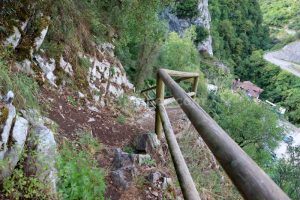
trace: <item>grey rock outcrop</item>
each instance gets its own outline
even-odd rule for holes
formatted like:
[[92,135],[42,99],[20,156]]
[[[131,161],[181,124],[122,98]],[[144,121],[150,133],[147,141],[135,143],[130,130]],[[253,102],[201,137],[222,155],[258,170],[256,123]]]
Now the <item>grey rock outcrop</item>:
[[57,177],[57,171],[55,165],[57,155],[56,144],[53,132],[45,126],[40,125],[35,127],[31,137],[33,137],[35,141],[36,145],[35,152],[36,150],[36,155],[32,161],[32,165],[35,165],[36,172],[35,173],[38,179],[47,186],[47,188],[50,193],[51,194],[55,194],[57,191],[56,186],[58,178]]
[[[162,14],[162,18],[167,20],[168,21],[169,29],[170,31],[174,31],[182,35],[186,29],[193,25],[197,26],[202,27],[208,31],[209,32],[210,32],[211,15],[210,14],[208,5],[208,0],[199,0],[198,7],[198,16],[192,19],[182,19],[178,18],[175,14],[173,14],[170,8],[164,10]],[[213,56],[212,39],[211,35],[209,34],[209,36],[198,44],[197,47],[199,51],[203,51],[207,53],[211,56]]]
[[[2,118],[5,120],[5,123],[1,125],[0,123],[0,126],[2,126],[2,131],[0,139],[0,160],[4,160],[4,156],[8,148],[8,144],[10,133],[11,128],[12,128],[14,123],[14,119],[16,115],[16,111],[15,107],[11,104],[9,104],[5,106],[1,111]],[[5,116],[6,115],[8,116]]]
[[0,173],[0,181],[1,181],[5,178],[10,176],[19,161],[21,155],[23,150],[28,133],[28,129],[29,125],[28,121],[22,117],[16,117],[15,123],[13,129],[10,143],[12,143],[11,145],[5,153],[4,157],[5,163],[5,168],[2,169]]

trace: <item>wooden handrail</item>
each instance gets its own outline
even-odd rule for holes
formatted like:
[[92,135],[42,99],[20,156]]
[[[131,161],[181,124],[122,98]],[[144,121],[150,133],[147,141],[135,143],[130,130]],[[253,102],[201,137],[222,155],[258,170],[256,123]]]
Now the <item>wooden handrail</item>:
[[[156,123],[156,132],[160,138],[162,135],[162,123],[164,127],[166,138],[170,131],[170,127],[166,122],[165,112],[162,107],[160,102],[163,102],[164,98],[164,91],[165,85],[168,87],[182,109],[186,114],[204,141],[208,146],[221,165],[233,182],[243,197],[248,200],[289,200],[289,198],[273,181],[234,141],[195,101],[187,95],[187,93],[169,76],[170,70],[159,69],[157,76],[157,94]],[[177,150],[170,146],[168,147],[172,155]],[[172,71],[171,75],[175,75],[178,77],[181,73]],[[175,168],[180,165],[178,161],[174,161]],[[183,193],[186,192],[184,187],[181,186]],[[184,197],[187,199],[194,199],[187,196]],[[173,161],[177,157],[172,157]],[[181,163],[185,161],[180,161]]]

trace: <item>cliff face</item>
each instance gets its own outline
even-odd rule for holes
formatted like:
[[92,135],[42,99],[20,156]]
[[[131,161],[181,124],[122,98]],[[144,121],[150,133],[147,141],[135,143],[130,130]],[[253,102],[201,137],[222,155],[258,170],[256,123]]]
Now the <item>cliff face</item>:
[[[211,14],[210,16],[208,0],[200,0],[198,6],[199,15],[196,19],[195,22],[194,22],[196,26],[200,26],[203,27],[210,32]],[[200,43],[198,45],[198,50],[201,51],[206,51],[209,55],[213,56],[212,39],[211,34],[209,34],[206,39],[205,39]]]
[[[66,86],[69,83],[74,83],[79,90],[86,93],[102,104],[104,103],[104,98],[108,97],[115,98],[121,95],[126,91],[133,89],[133,85],[128,80],[122,64],[114,54],[114,47],[112,44],[103,42],[95,44],[91,35],[86,34],[84,40],[86,40],[86,48],[75,51],[70,49],[73,44],[69,45],[70,41],[64,41],[64,38],[57,38],[57,41],[51,41],[51,45],[57,45],[52,48],[52,51],[59,52],[54,55],[42,47],[46,38],[47,39],[49,32],[55,32],[58,27],[53,26],[53,21],[62,16],[56,16],[45,6],[25,0],[20,2],[8,1],[0,4],[2,9],[0,24],[1,25],[0,40],[1,48],[10,49],[13,55],[13,63],[11,67],[17,71],[21,71],[36,79],[40,83],[48,82],[53,87],[58,88]],[[75,27],[82,32],[87,32],[86,27],[81,26]],[[63,27],[69,29],[73,27]],[[79,43],[82,41],[74,41]]]
[[164,19],[168,20],[169,29],[170,31],[174,31],[182,35],[184,31],[191,26],[194,25],[198,27],[204,28],[208,32],[208,36],[200,42],[198,43],[197,47],[199,51],[205,52],[209,54],[211,56],[213,56],[212,39],[211,35],[210,34],[210,29],[211,17],[208,5],[208,0],[199,0],[197,7],[197,12],[198,10],[197,16],[190,18],[181,18],[175,15],[177,14],[169,8],[164,11],[162,15]]

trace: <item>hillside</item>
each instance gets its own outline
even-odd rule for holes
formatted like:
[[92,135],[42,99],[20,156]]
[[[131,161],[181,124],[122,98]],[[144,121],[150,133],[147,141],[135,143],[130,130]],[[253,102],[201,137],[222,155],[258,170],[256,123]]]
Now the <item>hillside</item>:
[[263,14],[264,22],[266,25],[270,27],[271,36],[275,43],[281,42],[284,45],[297,39],[299,34],[300,26],[299,19],[300,14],[299,11],[300,5],[299,1],[295,0],[276,0],[272,1],[266,0],[259,0]]
[[[79,199],[96,200],[142,199],[183,199],[184,194],[181,189],[169,150],[170,146],[165,136],[159,138],[155,133],[155,110],[141,94],[140,90],[156,85],[157,71],[161,68],[180,71],[199,73],[199,82],[196,88],[186,79],[179,84],[186,91],[196,89],[195,100],[227,133],[292,199],[299,199],[299,148],[290,141],[288,131],[283,124],[287,121],[300,126],[300,78],[264,61],[264,52],[273,46],[268,27],[285,28],[284,24],[289,24],[289,28],[297,30],[297,1],[287,2],[289,6],[282,6],[282,1],[272,1],[272,6],[266,7],[271,1],[235,0],[230,1],[216,0],[153,0],[149,1],[113,0],[19,0],[0,1],[0,200],[31,199]],[[166,107],[176,137],[201,199],[242,199],[241,195],[207,145],[194,128],[176,102]],[[235,81],[250,83],[263,92],[255,97],[241,87],[236,88]],[[297,55],[293,55],[284,49],[280,59],[291,62],[297,62]],[[283,144],[285,157],[276,157],[275,153]],[[277,110],[282,107],[286,109],[284,116]],[[154,90],[147,98],[157,98]],[[166,98],[172,93],[166,89]],[[274,107],[264,101],[269,100]]]

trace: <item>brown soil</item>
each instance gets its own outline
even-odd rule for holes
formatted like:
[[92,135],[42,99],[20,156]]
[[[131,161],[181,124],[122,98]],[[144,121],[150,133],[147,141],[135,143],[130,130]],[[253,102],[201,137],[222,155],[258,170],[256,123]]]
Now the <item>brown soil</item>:
[[[126,123],[122,124],[116,121],[121,111],[119,111],[112,106],[111,108],[98,108],[99,112],[95,112],[88,109],[86,105],[86,101],[78,98],[70,92],[59,93],[58,91],[51,91],[44,89],[41,95],[41,102],[47,109],[48,117],[52,120],[57,123],[59,127],[58,132],[58,138],[63,137],[69,140],[76,140],[78,130],[88,130],[92,131],[92,134],[105,148],[96,156],[100,166],[110,172],[113,158],[113,149],[118,148],[123,148],[131,144],[131,142],[136,136],[140,134],[154,131],[154,126],[155,120],[153,111],[149,111],[146,113],[141,113],[133,118],[126,119]],[[109,173],[106,179],[107,186],[105,198],[113,200],[125,199],[147,199],[142,188],[130,187],[125,191],[116,187],[113,183]],[[176,133],[180,132],[183,128],[183,124],[187,123],[185,115],[177,109],[175,108],[168,110],[173,127]],[[93,120],[89,122],[92,118]]]

